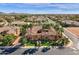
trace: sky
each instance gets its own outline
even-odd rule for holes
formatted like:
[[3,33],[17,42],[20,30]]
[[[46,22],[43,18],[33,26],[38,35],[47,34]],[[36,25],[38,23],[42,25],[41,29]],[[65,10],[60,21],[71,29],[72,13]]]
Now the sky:
[[79,3],[0,3],[0,12],[10,13],[14,12],[15,13],[23,13],[36,14],[79,14]]

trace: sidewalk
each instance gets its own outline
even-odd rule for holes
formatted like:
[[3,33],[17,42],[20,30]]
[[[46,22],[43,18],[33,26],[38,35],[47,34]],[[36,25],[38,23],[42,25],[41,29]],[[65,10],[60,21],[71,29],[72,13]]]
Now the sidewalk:
[[24,46],[21,48],[35,48],[35,46]]
[[72,47],[73,46],[73,42],[69,39],[69,43],[66,45],[64,46],[67,47]]
[[40,48],[49,47],[47,46],[24,46],[22,47],[20,48]]
[[66,46],[65,44],[65,47],[72,47],[73,46],[73,42],[71,40],[71,38],[70,40],[63,32],[63,37],[64,35],[67,39],[68,38],[69,42]]

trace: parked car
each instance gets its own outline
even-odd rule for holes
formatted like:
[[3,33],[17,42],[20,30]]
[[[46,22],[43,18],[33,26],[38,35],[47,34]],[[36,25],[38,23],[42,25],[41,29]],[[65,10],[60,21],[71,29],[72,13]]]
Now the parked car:
[[37,51],[39,50],[35,48],[31,48],[33,49],[30,49],[29,54],[32,54],[36,52]]
[[13,46],[15,47],[5,48],[0,54],[9,54],[15,51],[20,47],[18,46]]
[[47,47],[44,47],[42,50],[42,52],[46,52],[51,49]]
[[59,49],[63,49],[66,48],[62,45],[58,46]]
[[30,50],[31,49],[28,49],[21,54],[23,55],[28,54]]
[[39,50],[36,48],[31,48],[29,49],[25,51],[24,51],[23,55],[28,54],[32,54],[36,52],[37,51]]

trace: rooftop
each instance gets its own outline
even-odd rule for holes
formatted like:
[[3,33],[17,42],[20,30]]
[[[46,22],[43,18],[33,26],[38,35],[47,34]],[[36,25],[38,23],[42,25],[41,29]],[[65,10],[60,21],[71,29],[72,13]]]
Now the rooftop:
[[49,29],[43,29],[42,26],[33,26],[30,30],[30,27],[27,31],[26,36],[28,39],[34,40],[38,40],[47,38],[51,40],[53,39],[53,40],[58,38],[57,33],[54,28],[50,27]]
[[6,31],[7,34],[11,34],[18,35],[20,34],[20,31],[18,27],[7,26],[5,27],[0,27],[0,33]]
[[[56,35],[57,34],[55,30],[55,29],[52,28],[48,29],[44,29],[46,30],[42,29],[42,26],[33,26],[30,32],[30,29],[27,30],[27,34],[26,35],[30,34],[33,35]],[[39,34],[38,31],[41,31]]]

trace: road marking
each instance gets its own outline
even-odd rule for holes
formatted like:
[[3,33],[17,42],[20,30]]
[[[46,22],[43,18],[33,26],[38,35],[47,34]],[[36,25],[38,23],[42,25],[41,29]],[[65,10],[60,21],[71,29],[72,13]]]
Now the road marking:
[[78,49],[74,47],[69,47],[72,49],[76,51],[78,50]]
[[79,53],[77,51],[73,51],[75,53]]

